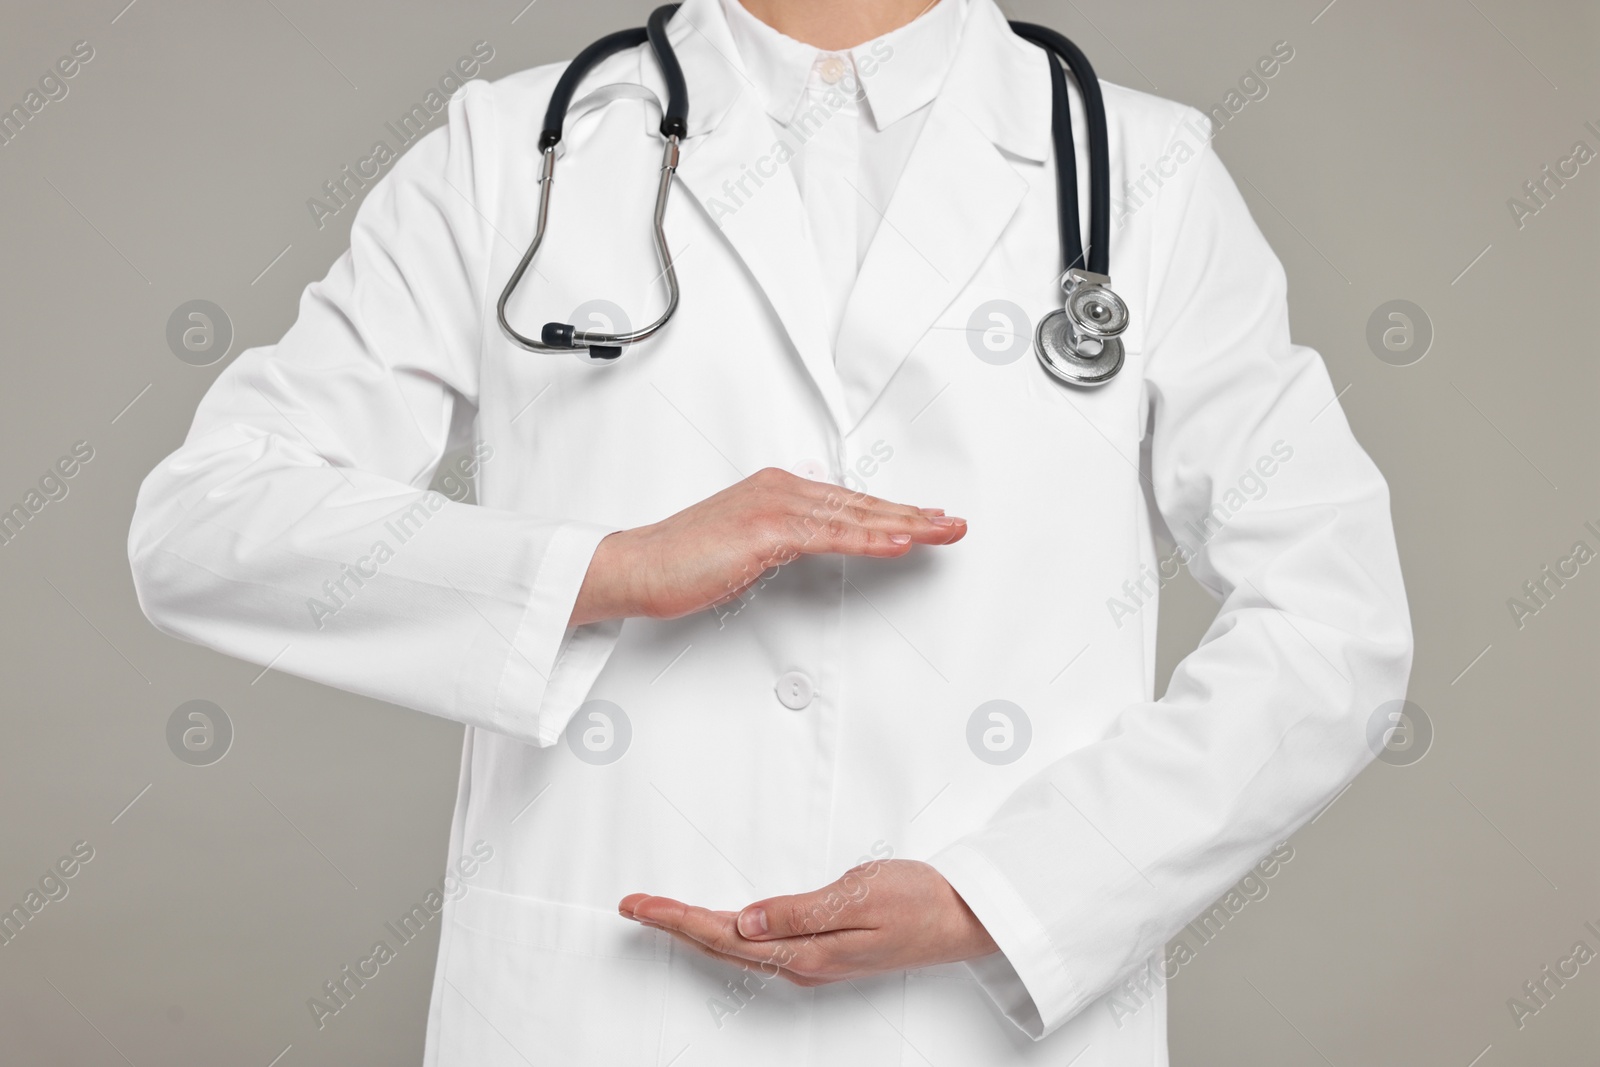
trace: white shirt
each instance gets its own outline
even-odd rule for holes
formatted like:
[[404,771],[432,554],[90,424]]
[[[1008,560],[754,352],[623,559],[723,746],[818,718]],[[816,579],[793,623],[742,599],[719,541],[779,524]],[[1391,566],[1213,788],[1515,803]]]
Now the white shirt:
[[770,118],[780,143],[793,153],[786,158],[806,211],[806,228],[822,279],[830,342],[836,342],[845,307],[861,265],[959,43],[969,0],[938,0],[909,24],[844,52],[825,52],[788,37],[755,17],[737,0],[721,0],[746,76]]

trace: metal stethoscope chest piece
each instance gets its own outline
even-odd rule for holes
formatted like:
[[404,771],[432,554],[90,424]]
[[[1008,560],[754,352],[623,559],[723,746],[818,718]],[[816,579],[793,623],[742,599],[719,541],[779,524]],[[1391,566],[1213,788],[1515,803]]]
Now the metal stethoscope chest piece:
[[1071,384],[1089,386],[1102,384],[1120,372],[1124,359],[1124,350],[1119,335],[1128,327],[1129,316],[1126,304],[1109,286],[1109,277],[1073,268],[1063,277],[1064,307],[1050,312],[1041,319],[1035,331],[1035,349],[1041,363],[1054,377]]
[[[548,106],[539,144],[543,157],[536,231],[528,248],[500,296],[497,309],[500,326],[515,343],[530,351],[567,351],[586,348],[592,361],[616,360],[625,347],[654,335],[670,320],[679,302],[678,282],[663,227],[667,201],[678,162],[680,141],[687,136],[688,91],[683,73],[666,33],[666,24],[679,5],[657,7],[644,28],[619,31],[598,40],[578,54],[559,79]],[[507,304],[534,259],[546,232],[557,146],[572,99],[581,80],[597,64],[618,51],[649,43],[669,94],[660,126],[664,152],[654,212],[654,243],[668,295],[665,309],[652,324],[623,334],[580,329],[568,323],[546,322],[538,340],[520,334],[508,323]],[[1086,57],[1069,39],[1051,29],[1027,23],[1011,22],[1012,31],[1046,50],[1052,90],[1052,124],[1063,273],[1063,307],[1044,315],[1035,331],[1034,347],[1041,364],[1054,378],[1078,386],[1095,386],[1110,380],[1123,367],[1124,355],[1120,336],[1130,323],[1127,305],[1111,288],[1107,272],[1109,241],[1109,155],[1106,114],[1098,82]],[[1087,259],[1080,234],[1076,161],[1064,65],[1070,69],[1082,95],[1088,128],[1091,211]]]

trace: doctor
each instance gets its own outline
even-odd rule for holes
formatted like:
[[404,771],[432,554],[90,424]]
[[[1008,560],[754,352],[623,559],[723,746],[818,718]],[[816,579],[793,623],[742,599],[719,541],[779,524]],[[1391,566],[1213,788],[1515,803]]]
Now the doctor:
[[[1283,272],[1213,151],[1182,137],[1196,110],[1106,83],[1112,190],[1143,181],[1146,195],[1114,228],[1109,271],[1132,313],[1121,374],[1094,390],[1057,382],[1029,353],[1032,324],[1062,302],[1047,57],[981,0],[688,0],[668,24],[692,104],[665,225],[683,292],[670,325],[609,363],[517,347],[497,325],[495,303],[536,225],[540,124],[560,66],[470,84],[361,205],[347,254],[305,292],[297,321],[277,344],[245,351],[217,378],[184,443],[142,486],[129,551],[142,608],[164,631],[273,668],[466,724],[450,857],[490,842],[495,857],[446,908],[427,1032],[428,1065],[1165,1065],[1166,942],[1339,792],[1371,758],[1368,721],[1406,688],[1412,642],[1383,479],[1353,438],[1318,354],[1290,341]],[[648,217],[662,151],[653,108],[624,96],[568,121],[545,246],[509,308],[513,320],[615,327],[654,319],[663,299]],[[1220,601],[1218,617],[1157,700],[1153,692],[1158,589],[1186,569]],[[425,490],[446,450],[477,447],[480,507]],[[639,82],[666,99],[659,69],[643,46],[607,58],[583,87]],[[1089,190],[1082,95],[1072,87],[1080,189]]]

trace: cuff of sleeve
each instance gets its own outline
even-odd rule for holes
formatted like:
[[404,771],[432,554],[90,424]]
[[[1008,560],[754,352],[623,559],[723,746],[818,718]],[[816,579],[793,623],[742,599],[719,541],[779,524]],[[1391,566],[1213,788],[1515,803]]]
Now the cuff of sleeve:
[[928,861],[964,900],[1000,948],[998,953],[965,962],[971,974],[1005,1016],[1030,1038],[1037,1041],[1067,1020],[1060,1007],[1078,1002],[1078,993],[1047,931],[1011,885],[983,854],[959,842],[941,851]]
[[598,542],[617,528],[584,522],[563,523],[552,535],[541,560],[496,693],[494,711],[496,719],[520,724],[515,734],[534,735],[540,747],[554,744],[589,692],[609,658],[620,635],[623,619],[613,619],[572,628],[567,625]]

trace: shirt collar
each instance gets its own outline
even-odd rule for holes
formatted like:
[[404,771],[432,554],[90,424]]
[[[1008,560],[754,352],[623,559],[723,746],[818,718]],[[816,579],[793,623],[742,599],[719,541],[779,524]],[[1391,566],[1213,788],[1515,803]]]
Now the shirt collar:
[[880,131],[931,102],[938,93],[959,44],[969,0],[939,0],[912,22],[843,53],[828,53],[784,35],[747,11],[739,0],[720,1],[746,75],[769,116],[788,126],[802,107],[814,65],[829,55],[848,56],[876,126]]

